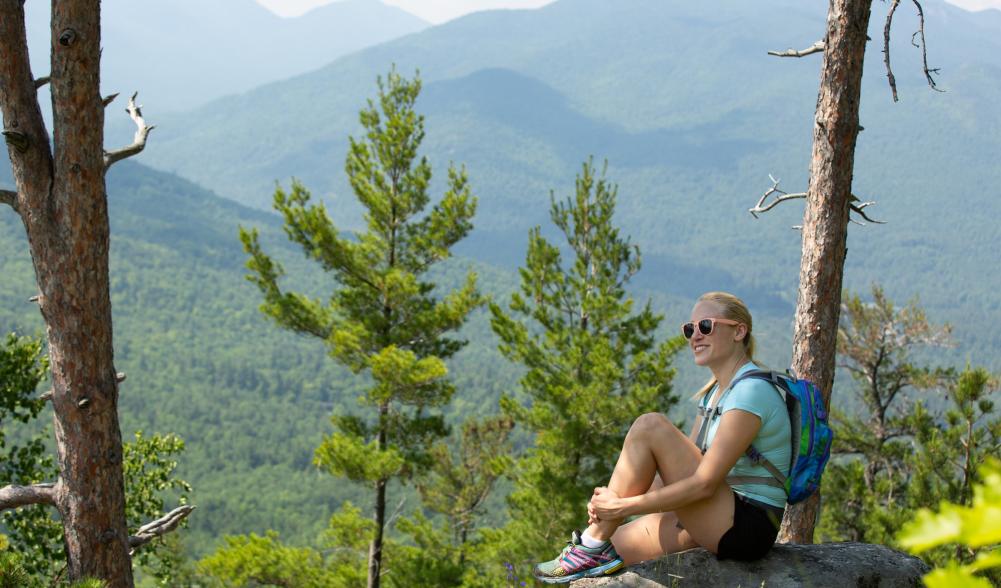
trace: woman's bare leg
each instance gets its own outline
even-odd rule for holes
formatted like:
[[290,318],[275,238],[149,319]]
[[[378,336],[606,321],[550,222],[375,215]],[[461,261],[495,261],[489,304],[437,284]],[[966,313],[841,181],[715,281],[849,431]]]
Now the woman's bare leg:
[[[666,485],[692,475],[700,463],[701,453],[691,440],[663,415],[649,412],[636,420],[628,433],[608,487],[622,497],[635,496],[651,490],[657,474]],[[588,534],[598,540],[612,538],[616,548],[639,555],[650,552],[652,548],[643,545],[655,536],[663,549],[659,553],[672,552],[689,544],[689,539],[715,552],[719,537],[733,524],[733,496],[729,486],[722,484],[710,498],[680,508],[672,516],[682,521],[686,531],[682,536],[663,526],[666,520],[664,514],[659,514],[637,526],[646,516],[630,524],[632,530],[616,533],[623,520],[603,520],[588,526]]]
[[678,519],[675,513],[669,512],[642,516],[618,528],[612,538],[617,553],[626,565],[655,558],[667,553],[675,553],[699,546],[686,530],[678,526]]

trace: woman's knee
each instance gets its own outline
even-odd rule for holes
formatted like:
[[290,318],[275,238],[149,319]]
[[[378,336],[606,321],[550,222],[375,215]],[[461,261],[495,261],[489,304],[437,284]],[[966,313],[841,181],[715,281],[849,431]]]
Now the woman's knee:
[[652,412],[643,414],[636,419],[630,428],[629,435],[635,437],[666,432],[675,426],[661,413]]

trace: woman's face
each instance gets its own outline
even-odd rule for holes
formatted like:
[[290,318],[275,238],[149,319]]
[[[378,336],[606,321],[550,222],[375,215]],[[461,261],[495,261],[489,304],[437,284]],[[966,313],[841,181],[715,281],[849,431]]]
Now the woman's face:
[[707,335],[702,333],[698,326],[699,321],[706,319],[725,319],[722,306],[710,301],[699,301],[694,307],[691,314],[690,320],[695,326],[693,334],[688,341],[696,365],[710,367],[727,362],[737,353],[741,352],[743,333],[747,330],[741,325],[724,324],[718,321],[714,323],[711,333]]

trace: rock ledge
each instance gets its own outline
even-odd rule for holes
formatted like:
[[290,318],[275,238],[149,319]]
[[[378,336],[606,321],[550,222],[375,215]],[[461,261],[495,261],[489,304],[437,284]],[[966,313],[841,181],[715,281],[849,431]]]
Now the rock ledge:
[[693,549],[631,566],[621,573],[609,577],[578,580],[572,583],[573,588],[621,587],[642,588],[727,587],[760,588],[842,587],[865,588],[921,588],[921,578],[928,570],[927,565],[919,559],[883,546],[859,543],[829,543],[814,545],[776,545],[766,558],[753,562],[719,561],[705,549]]

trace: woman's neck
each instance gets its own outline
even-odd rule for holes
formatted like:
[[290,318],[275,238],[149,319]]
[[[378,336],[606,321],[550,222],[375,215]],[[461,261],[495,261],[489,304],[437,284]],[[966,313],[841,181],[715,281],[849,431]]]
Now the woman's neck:
[[750,361],[742,349],[741,352],[715,366],[710,366],[718,385],[718,390],[722,391],[729,387],[735,375],[739,368],[749,361]]

